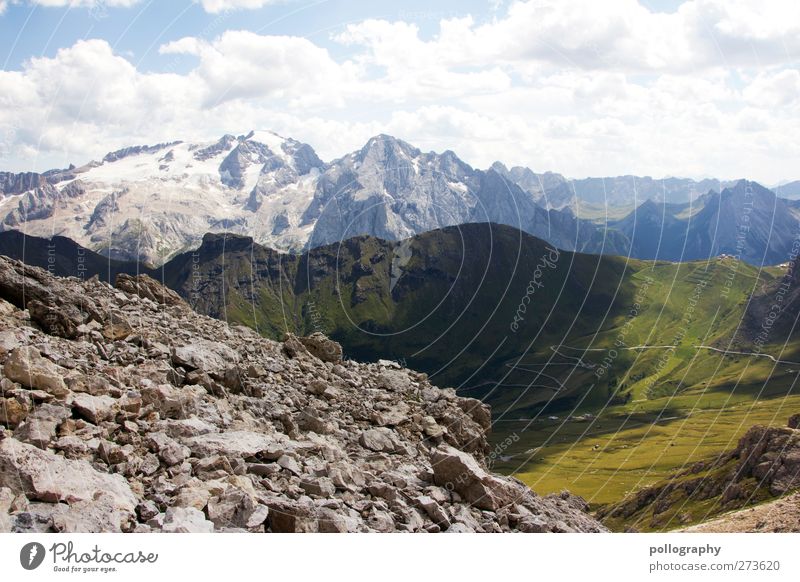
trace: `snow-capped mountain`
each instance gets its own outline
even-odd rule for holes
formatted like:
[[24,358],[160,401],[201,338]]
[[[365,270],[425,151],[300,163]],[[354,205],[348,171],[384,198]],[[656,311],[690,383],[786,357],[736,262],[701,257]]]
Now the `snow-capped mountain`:
[[[512,226],[566,250],[672,260],[737,252],[752,262],[784,262],[800,223],[800,204],[775,198],[775,194],[754,184],[762,195],[753,197],[750,235],[744,248],[736,252],[738,215],[725,204],[710,202],[730,199],[725,183],[682,179],[656,180],[631,176],[570,181],[560,175],[494,164],[487,170],[474,169],[451,152],[424,152],[401,140],[384,134],[372,138],[359,150],[325,164],[311,146],[269,131],[252,131],[246,135],[226,135],[211,143],[174,142],[122,148],[83,166],[38,173],[0,173],[0,230],[17,230],[42,237],[60,235],[113,258],[161,264],[182,251],[198,247],[205,233],[228,232],[249,236],[262,245],[283,251],[296,252],[366,234],[394,241],[447,226],[488,222]],[[611,203],[624,207],[639,200],[646,201],[624,218],[602,223],[582,219],[584,204]],[[708,187],[707,193],[695,199],[697,190]],[[713,186],[722,187],[724,196],[716,193]]]
[[376,136],[360,150],[326,164],[320,160],[311,146],[269,131],[254,131],[242,136],[226,135],[213,143],[174,142],[126,148],[107,154],[101,161],[40,174],[0,174],[0,229],[15,229],[39,236],[61,235],[114,258],[127,259],[137,258],[157,264],[199,243],[205,233],[226,231],[252,236],[258,243],[285,251],[299,251],[364,233],[394,240],[442,227],[465,223],[490,221],[514,226],[571,250],[600,250],[597,228],[576,220],[568,211],[548,210],[538,205],[532,195],[494,170],[474,170],[450,151],[427,154],[392,136]]
[[317,181],[324,165],[310,146],[265,130],[238,137],[227,135],[215,142],[198,144],[175,142],[126,148],[107,154],[101,162],[92,162],[79,168],[39,175],[6,175],[4,196],[0,202],[2,226],[41,236],[62,235],[117,258],[139,258],[156,263],[199,243],[204,233],[211,231],[246,232],[264,244],[287,250],[304,248],[314,224],[300,224],[300,217],[313,199]]

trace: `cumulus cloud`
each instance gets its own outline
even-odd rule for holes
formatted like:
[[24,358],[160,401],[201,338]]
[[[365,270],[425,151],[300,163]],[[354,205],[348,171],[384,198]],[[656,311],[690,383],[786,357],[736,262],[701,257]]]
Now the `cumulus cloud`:
[[292,105],[328,103],[337,99],[340,91],[356,81],[347,63],[337,64],[326,51],[304,38],[288,36],[265,36],[245,31],[227,31],[211,43],[196,38],[188,37],[164,45],[159,49],[162,54],[187,54],[199,57],[199,65],[192,72],[189,78],[202,84],[205,92],[204,105],[212,105],[231,100],[247,98],[282,98]]
[[[424,34],[413,22],[368,20],[347,25],[329,39],[342,51],[305,38],[229,30],[212,39],[189,36],[167,42],[158,49],[164,59],[180,58],[182,74],[142,71],[102,40],[83,40],[50,56],[31,59],[18,70],[0,72],[0,128],[12,128],[13,144],[9,161],[18,169],[43,168],[72,161],[80,164],[119,146],[179,139],[213,139],[226,132],[244,132],[253,127],[268,128],[311,143],[327,160],[357,148],[375,133],[392,133],[425,149],[452,149],[472,164],[483,168],[496,160],[574,176],[619,174],[749,176],[770,183],[796,176],[796,160],[800,153],[800,72],[797,61],[800,20],[795,2],[690,0],[671,13],[656,13],[632,0],[602,2],[534,2],[515,2],[486,23],[469,16],[442,19],[435,34]],[[207,10],[255,7],[256,2],[208,1]]]
[[258,9],[270,4],[275,3],[280,0],[200,0],[200,3],[207,12],[214,14],[230,10],[253,9]]
[[402,22],[393,23],[371,20],[349,25],[339,38],[343,41],[360,44],[369,49],[377,62],[398,58],[401,63],[411,58],[436,57],[451,65],[481,65],[502,63],[536,71],[542,64],[589,69],[663,72],[687,72],[717,66],[763,66],[795,59],[800,51],[800,4],[791,0],[688,0],[673,13],[653,12],[635,0],[610,0],[603,2],[589,2],[585,0],[565,0],[554,2],[531,1],[513,3],[505,16],[483,24],[476,24],[471,17],[443,20],[438,36],[425,42],[419,39],[416,29]]

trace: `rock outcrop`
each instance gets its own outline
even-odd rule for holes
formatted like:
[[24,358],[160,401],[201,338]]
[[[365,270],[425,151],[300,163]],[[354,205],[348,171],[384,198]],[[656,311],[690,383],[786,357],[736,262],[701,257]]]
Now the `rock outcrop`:
[[481,403],[432,386],[426,376],[388,362],[365,364],[342,358],[341,346],[321,335],[277,342],[198,314],[151,278],[123,276],[117,289],[97,279],[59,278],[0,256],[0,531],[249,532],[393,532],[604,531],[603,527],[585,512],[585,503],[567,495],[541,498],[517,480],[490,474],[485,464],[489,410]]
[[655,485],[641,489],[617,504],[603,508],[598,513],[606,524],[634,524],[635,529],[668,529],[705,521],[719,514],[774,499],[800,489],[800,431],[797,427],[797,417],[793,414],[786,427],[772,427],[757,425],[750,428],[740,440],[736,448],[707,461],[701,461]]

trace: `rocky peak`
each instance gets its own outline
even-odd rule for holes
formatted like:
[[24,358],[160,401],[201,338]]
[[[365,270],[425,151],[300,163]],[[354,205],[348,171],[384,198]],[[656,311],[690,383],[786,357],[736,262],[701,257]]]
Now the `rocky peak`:
[[421,151],[404,141],[389,135],[381,134],[369,139],[356,156],[357,161],[364,163],[368,161],[387,164],[408,163],[410,159],[415,158],[421,155]]
[[109,153],[104,156],[102,161],[105,163],[111,163],[122,159],[132,155],[137,155],[145,153],[152,153],[183,143],[180,141],[174,141],[172,142],[167,142],[154,145],[143,145],[126,147]]
[[207,233],[203,236],[202,243],[197,252],[205,257],[222,255],[225,252],[236,252],[251,249],[254,242],[252,237],[228,233]]
[[484,463],[490,418],[486,405],[432,385],[426,376],[387,361],[365,364],[343,358],[341,346],[318,333],[303,339],[289,334],[283,343],[265,339],[253,331],[196,314],[181,300],[150,277],[121,275],[115,288],[97,279],[63,279],[0,256],[0,531],[40,532],[133,531],[193,532],[528,531],[603,531],[603,527],[583,512],[584,505],[567,494],[540,498],[517,480],[491,474]]

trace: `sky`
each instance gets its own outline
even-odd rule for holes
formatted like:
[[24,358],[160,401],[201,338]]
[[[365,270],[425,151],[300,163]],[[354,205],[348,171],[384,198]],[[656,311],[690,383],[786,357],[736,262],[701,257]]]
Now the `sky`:
[[227,133],[245,134],[252,129],[269,129],[312,145],[325,161],[359,148],[374,134],[392,134],[426,151],[452,150],[472,166],[484,168],[496,160],[573,177],[625,175],[749,178],[771,185],[800,177],[800,3],[795,0],[603,0],[409,0],[404,2],[339,0],[0,0],[0,171],[37,171],[86,163],[120,147],[178,140],[212,141]]

